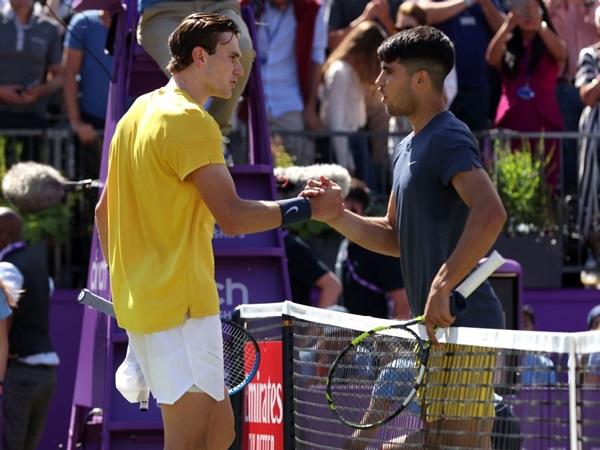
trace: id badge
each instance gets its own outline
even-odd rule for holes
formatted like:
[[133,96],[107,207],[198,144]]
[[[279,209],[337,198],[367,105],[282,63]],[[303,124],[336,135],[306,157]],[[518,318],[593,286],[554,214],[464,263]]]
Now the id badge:
[[461,26],[475,26],[476,24],[476,19],[474,16],[470,15],[464,15],[466,16],[462,16],[459,18],[459,22]]
[[517,95],[520,99],[527,100],[532,100],[535,96],[535,94],[533,90],[528,86],[523,86],[517,89]]

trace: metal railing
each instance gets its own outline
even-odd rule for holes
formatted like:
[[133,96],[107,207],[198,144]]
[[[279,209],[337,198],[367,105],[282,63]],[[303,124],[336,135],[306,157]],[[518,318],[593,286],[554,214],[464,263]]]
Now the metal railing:
[[[20,160],[36,159],[40,162],[51,165],[63,173],[68,179],[77,179],[83,176],[81,165],[78,161],[75,137],[68,124],[62,123],[46,129],[0,129],[0,140],[4,138],[5,147],[8,143],[19,141],[22,146]],[[505,144],[516,139],[551,139],[559,143],[560,164],[562,168],[566,160],[570,161],[569,169],[572,184],[578,173],[577,156],[565,152],[578,152],[580,140],[584,137],[600,138],[600,134],[586,134],[574,132],[515,132],[508,130],[492,129],[475,135],[481,144],[483,158],[493,165],[494,155],[494,143]],[[584,264],[587,244],[583,238],[579,235],[574,221],[578,195],[575,187],[564,185],[564,173],[562,169],[555,200],[556,215],[565,246],[565,257],[564,272],[579,272]],[[284,136],[303,136],[316,142],[316,163],[335,163],[334,157],[328,142],[332,137],[358,135],[388,141],[391,137],[403,138],[405,134],[393,134],[385,132],[360,131],[355,133],[323,131],[306,131],[296,132],[272,129],[269,134]],[[54,245],[51,250],[55,275],[58,280],[65,279],[66,287],[70,287],[71,272],[76,272],[82,276],[87,272],[87,267],[74,267],[71,244],[68,239],[65,244]],[[379,157],[373,160],[378,185],[376,200],[380,208],[385,208],[391,187],[391,157],[393,150],[386,145],[384,151],[379,151]],[[83,213],[86,207],[85,200],[79,199],[76,213]],[[237,144],[247,148],[246,137],[242,131]]]

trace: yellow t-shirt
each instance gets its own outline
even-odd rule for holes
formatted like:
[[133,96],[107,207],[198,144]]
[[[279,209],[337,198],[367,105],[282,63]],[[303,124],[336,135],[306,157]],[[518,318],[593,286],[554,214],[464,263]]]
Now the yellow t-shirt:
[[107,179],[109,265],[112,295],[119,326],[135,333],[150,333],[171,328],[180,324],[189,310],[190,317],[201,317],[219,313],[219,301],[214,274],[214,257],[211,242],[214,230],[214,219],[189,176],[194,170],[209,164],[224,164],[221,132],[213,118],[184,92],[177,89],[163,88],[139,97],[119,122],[111,142]]

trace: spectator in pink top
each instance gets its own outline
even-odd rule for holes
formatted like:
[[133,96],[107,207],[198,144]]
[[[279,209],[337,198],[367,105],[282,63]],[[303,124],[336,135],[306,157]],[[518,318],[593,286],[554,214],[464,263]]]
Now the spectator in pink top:
[[[545,132],[562,131],[564,127],[555,93],[558,73],[567,56],[567,50],[564,41],[557,35],[541,0],[525,0],[515,4],[506,17],[504,22],[489,44],[486,57],[489,64],[501,71],[502,91],[494,123],[496,127],[525,132]],[[546,172],[546,181],[555,189],[558,182],[560,163],[559,147],[556,140],[544,139],[544,155],[550,158]],[[535,150],[539,144],[537,139],[530,139],[531,150]],[[512,146],[517,148],[523,145],[520,139],[516,139]]]

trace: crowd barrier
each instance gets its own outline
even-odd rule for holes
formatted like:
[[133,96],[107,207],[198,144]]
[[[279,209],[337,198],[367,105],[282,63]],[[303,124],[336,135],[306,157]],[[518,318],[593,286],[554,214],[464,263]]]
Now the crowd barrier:
[[[562,132],[542,133],[538,132],[520,133],[505,130],[494,129],[476,134],[481,144],[484,160],[493,165],[495,143],[503,144],[516,139],[551,139],[558,142],[561,165],[564,169],[557,189],[556,200],[557,217],[566,252],[570,251],[570,257],[565,260],[564,272],[579,273],[585,262],[586,254],[584,250],[585,244],[575,231],[573,209],[577,202],[576,180],[578,171],[576,153],[580,140],[584,137],[600,138],[599,134],[585,134],[573,132]],[[77,154],[77,147],[74,134],[66,124],[61,123],[46,129],[0,129],[0,151],[4,150],[5,158],[7,149],[15,140],[23,144],[20,160],[37,159],[58,169],[69,179],[77,179],[84,176],[81,161]],[[302,135],[315,141],[317,148],[317,161],[323,163],[334,163],[333,154],[329,149],[329,140],[332,136],[358,134],[381,141],[390,141],[393,137],[402,139],[403,135],[380,132],[361,131],[356,133],[336,133],[328,131],[313,131],[293,132],[273,129],[271,135]],[[86,267],[76,267],[81,262],[73,262],[71,244],[67,242],[52,247],[54,270],[63,274],[57,277],[63,288],[71,287],[71,281],[86,272]],[[375,194],[379,204],[385,207],[391,184],[391,155],[394,149],[387,145],[385,151],[380,153],[373,161],[377,186]],[[239,132],[234,132],[233,144],[236,148],[232,150],[242,164],[246,163],[243,153],[247,145],[246,134],[241,127]],[[81,199],[73,214],[86,214],[86,207]],[[96,199],[87,197],[88,202]],[[87,211],[88,217],[90,209],[88,204]],[[87,217],[88,222],[94,218]],[[72,273],[78,274],[75,278]]]

